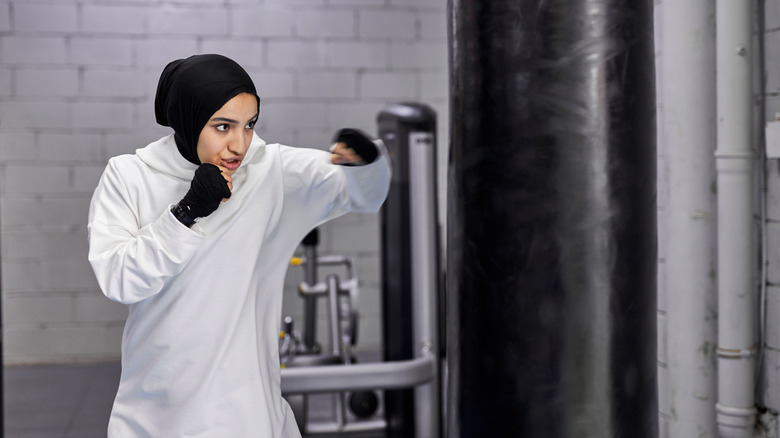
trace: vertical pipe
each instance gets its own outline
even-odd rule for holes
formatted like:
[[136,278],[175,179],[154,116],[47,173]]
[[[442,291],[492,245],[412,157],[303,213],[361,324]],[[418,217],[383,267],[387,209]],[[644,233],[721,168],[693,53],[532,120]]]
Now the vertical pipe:
[[669,191],[664,223],[667,243],[666,260],[666,291],[673,300],[667,311],[669,394],[661,394],[669,398],[671,417],[669,423],[669,437],[716,436],[715,407],[716,388],[717,298],[715,243],[716,231],[715,158],[716,131],[715,116],[715,0],[692,0],[688,1],[665,1],[662,5],[662,84],[661,96],[664,107],[662,125],[666,146],[666,167]]
[[451,142],[448,195],[448,437],[516,436],[531,437],[656,437],[657,431],[655,301],[656,236],[654,74],[651,1],[546,0],[450,0]]
[[716,154],[718,190],[718,290],[719,306],[718,329],[718,402],[716,406],[719,430],[723,438],[752,437],[755,420],[754,390],[756,343],[756,298],[753,279],[755,264],[753,225],[753,179],[752,116],[753,112],[752,61],[752,1],[717,0],[716,37],[717,75],[717,149]]
[[415,357],[433,353],[436,360],[436,365],[431,383],[415,387],[415,414],[416,437],[439,437],[439,390],[438,331],[438,279],[439,275],[438,262],[438,235],[436,185],[436,168],[434,132],[414,132],[410,133],[409,150],[410,200],[412,255],[412,280],[414,323]]

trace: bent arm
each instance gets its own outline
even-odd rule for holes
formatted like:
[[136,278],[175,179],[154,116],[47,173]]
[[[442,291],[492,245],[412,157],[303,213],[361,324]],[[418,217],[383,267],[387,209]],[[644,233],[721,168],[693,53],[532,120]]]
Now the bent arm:
[[126,304],[137,302],[159,293],[167,280],[181,272],[195,252],[203,236],[184,226],[166,209],[154,222],[141,226],[137,218],[137,209],[130,197],[116,166],[110,162],[103,175],[94,193],[90,207],[88,225],[89,253],[88,257],[101,289],[108,298]]

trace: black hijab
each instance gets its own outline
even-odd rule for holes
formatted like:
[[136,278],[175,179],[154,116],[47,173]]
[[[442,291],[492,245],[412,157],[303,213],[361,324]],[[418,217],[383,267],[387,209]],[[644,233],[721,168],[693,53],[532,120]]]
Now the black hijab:
[[158,85],[155,101],[155,116],[158,124],[173,128],[175,141],[180,152],[184,158],[197,165],[201,164],[197,154],[197,145],[200,133],[211,116],[234,97],[242,93],[250,93],[260,101],[253,83],[246,71],[234,61],[221,55],[205,54],[177,60],[168,64],[162,72]]

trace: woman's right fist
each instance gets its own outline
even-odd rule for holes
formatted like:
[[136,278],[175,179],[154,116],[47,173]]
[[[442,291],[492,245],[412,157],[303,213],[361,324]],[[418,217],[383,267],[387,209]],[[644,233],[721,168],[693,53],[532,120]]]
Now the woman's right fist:
[[193,220],[199,218],[208,216],[216,210],[221,202],[230,198],[232,189],[232,179],[224,170],[213,164],[207,163],[199,166],[196,170],[189,190],[179,204],[182,208]]
[[[232,180],[232,176],[228,173],[228,169],[225,168],[221,166],[218,166],[221,172],[222,177],[227,181],[228,188],[231,194],[232,194],[233,187]],[[227,197],[222,199],[222,203],[228,200],[230,196],[230,195]]]

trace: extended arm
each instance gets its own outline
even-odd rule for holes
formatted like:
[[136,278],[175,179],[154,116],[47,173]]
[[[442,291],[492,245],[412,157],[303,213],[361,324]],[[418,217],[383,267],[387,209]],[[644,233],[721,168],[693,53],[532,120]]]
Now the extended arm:
[[[284,181],[286,194],[285,213],[287,220],[298,223],[303,232],[323,222],[349,212],[377,212],[386,198],[389,188],[391,173],[389,158],[381,140],[367,141],[375,154],[366,158],[357,154],[359,148],[349,147],[349,142],[336,141],[331,154],[321,151],[307,149],[283,148],[282,155],[284,166]],[[352,158],[349,163],[342,161],[349,153],[360,158]],[[347,151],[341,154],[336,153],[339,147],[348,147]],[[370,160],[368,164],[358,164]]]

